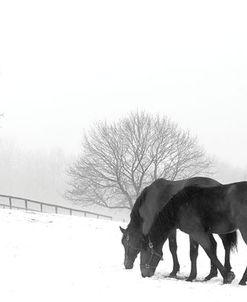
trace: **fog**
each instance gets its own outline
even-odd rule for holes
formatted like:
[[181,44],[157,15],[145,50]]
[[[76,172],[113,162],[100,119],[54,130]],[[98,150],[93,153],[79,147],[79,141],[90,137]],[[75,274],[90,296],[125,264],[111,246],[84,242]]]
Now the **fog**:
[[196,1],[126,1],[62,1],[52,0],[39,3],[27,0],[21,1],[1,1],[0,10],[0,111],[5,116],[0,121],[1,169],[0,173],[1,185],[0,193],[20,195],[52,202],[65,202],[63,196],[68,180],[65,171],[80,151],[83,133],[100,120],[117,121],[131,111],[143,110],[149,113],[165,115],[195,136],[208,154],[215,159],[215,177],[221,182],[231,182],[245,179],[247,164],[247,146],[246,142],[247,52],[247,5],[245,1],[208,1],[204,3]]

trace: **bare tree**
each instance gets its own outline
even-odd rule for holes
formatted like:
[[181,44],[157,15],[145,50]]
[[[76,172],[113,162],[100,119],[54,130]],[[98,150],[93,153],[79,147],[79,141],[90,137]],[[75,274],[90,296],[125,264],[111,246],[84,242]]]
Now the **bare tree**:
[[177,124],[172,122],[167,117],[152,116],[148,114],[136,112],[131,114],[127,117],[114,124],[109,124],[105,122],[100,122],[84,136],[81,155],[77,161],[71,166],[68,172],[71,178],[70,188],[65,195],[71,200],[78,201],[85,205],[96,204],[111,208],[126,208],[131,209],[135,200],[145,186],[149,184],[157,178],[173,179],[191,177],[203,172],[206,173],[211,166],[210,160],[205,156],[205,152],[199,146],[196,138],[192,137],[189,132],[182,131]]

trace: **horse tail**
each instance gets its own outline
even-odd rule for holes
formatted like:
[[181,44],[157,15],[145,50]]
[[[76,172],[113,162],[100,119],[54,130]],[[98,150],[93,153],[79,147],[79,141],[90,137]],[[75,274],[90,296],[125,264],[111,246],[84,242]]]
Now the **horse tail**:
[[237,238],[237,233],[236,231],[231,233],[226,234],[226,239],[230,247],[231,251],[237,251],[237,243],[238,245]]

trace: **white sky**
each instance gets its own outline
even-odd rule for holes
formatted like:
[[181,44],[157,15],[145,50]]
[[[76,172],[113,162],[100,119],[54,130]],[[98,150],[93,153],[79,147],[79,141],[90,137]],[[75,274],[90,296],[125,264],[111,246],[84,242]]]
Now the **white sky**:
[[148,112],[165,114],[185,128],[198,136],[200,142],[208,152],[234,165],[247,167],[247,55],[247,1],[186,1],[182,0],[162,1],[73,0],[65,1],[48,0],[38,1],[29,1],[1,0],[0,5],[0,111],[6,115],[1,124],[0,135],[9,137],[25,148],[44,148],[61,147],[67,152],[77,152],[80,144],[82,131],[98,119],[116,119],[133,110],[142,109]]

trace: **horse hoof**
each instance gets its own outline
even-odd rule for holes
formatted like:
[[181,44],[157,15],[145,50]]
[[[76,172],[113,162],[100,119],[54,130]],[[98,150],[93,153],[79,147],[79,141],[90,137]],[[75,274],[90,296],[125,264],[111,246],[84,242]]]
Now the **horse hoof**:
[[232,282],[235,277],[235,274],[233,272],[229,272],[225,278],[224,279],[224,284],[228,284]]
[[169,275],[170,278],[176,278],[177,277],[177,273],[175,272],[171,272]]
[[211,273],[203,279],[205,280],[203,281],[208,281],[215,277],[217,277],[217,272],[215,273]]
[[192,282],[195,278],[196,277],[189,277],[185,280],[188,282]]
[[241,280],[239,283],[239,285],[245,286],[246,285],[246,281]]

